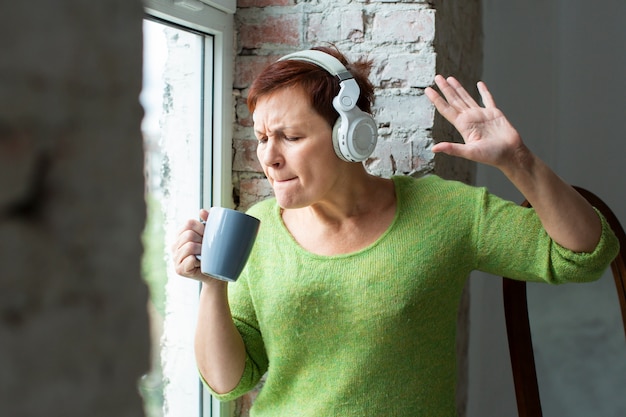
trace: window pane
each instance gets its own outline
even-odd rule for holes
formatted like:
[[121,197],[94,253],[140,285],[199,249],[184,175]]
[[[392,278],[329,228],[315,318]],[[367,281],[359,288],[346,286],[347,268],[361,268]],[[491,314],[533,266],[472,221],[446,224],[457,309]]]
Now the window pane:
[[152,323],[153,357],[151,372],[142,379],[140,386],[145,401],[146,415],[150,417],[173,416],[198,416],[200,412],[200,390],[193,352],[193,344],[199,283],[176,276],[169,255],[169,248],[185,219],[197,217],[202,197],[201,192],[203,171],[210,173],[211,169],[203,169],[202,149],[205,141],[210,141],[210,137],[204,138],[204,125],[210,126],[210,120],[205,121],[203,102],[212,95],[203,88],[212,84],[205,82],[207,64],[205,54],[206,44],[212,41],[210,36],[151,20],[144,20],[144,87],[140,98],[145,110],[145,116],[142,125],[146,158],[146,200],[148,208],[148,217],[144,235],[144,277],[150,289],[149,309]]

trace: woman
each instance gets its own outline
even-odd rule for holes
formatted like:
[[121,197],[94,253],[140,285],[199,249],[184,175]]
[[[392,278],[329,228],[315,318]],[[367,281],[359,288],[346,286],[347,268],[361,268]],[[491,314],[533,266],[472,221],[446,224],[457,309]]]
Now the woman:
[[[362,164],[340,158],[331,138],[338,115],[332,102],[340,87],[337,79],[323,65],[290,58],[270,65],[252,84],[248,100],[258,141],[257,155],[276,197],[258,204],[248,211],[261,220],[261,229],[248,264],[236,284],[228,284],[202,275],[195,254],[199,253],[204,226],[197,220],[188,221],[173,248],[177,274],[203,281],[195,348],[199,370],[208,387],[219,399],[232,399],[252,389],[266,372],[268,377],[250,413],[254,416],[450,416],[455,414],[455,325],[461,292],[468,274],[475,269],[528,281],[579,282],[597,279],[617,253],[617,241],[602,217],[530,151],[496,105],[484,83],[477,84],[485,106],[480,108],[455,79],[437,76],[435,81],[443,97],[430,87],[425,92],[440,113],[458,129],[466,143],[438,143],[431,149],[498,167],[534,206],[530,210],[502,200],[481,189],[429,175],[420,179],[399,176],[388,179],[368,175]],[[369,114],[374,89],[367,79],[371,63],[361,61],[351,64],[335,49],[316,48],[342,61],[361,88],[357,107]],[[206,219],[209,212],[202,210],[199,217]]]

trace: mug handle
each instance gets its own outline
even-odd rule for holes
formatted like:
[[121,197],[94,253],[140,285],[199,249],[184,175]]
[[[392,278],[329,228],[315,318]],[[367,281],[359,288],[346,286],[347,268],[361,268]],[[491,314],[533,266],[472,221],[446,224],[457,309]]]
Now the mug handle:
[[[201,260],[201,256],[200,254],[196,254],[195,256],[197,260]],[[201,219],[199,221],[204,225],[206,225],[206,221]]]

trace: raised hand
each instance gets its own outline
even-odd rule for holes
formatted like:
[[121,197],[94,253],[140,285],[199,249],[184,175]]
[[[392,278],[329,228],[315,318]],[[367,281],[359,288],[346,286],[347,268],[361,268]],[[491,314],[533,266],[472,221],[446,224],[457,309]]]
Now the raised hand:
[[433,152],[440,152],[505,169],[508,164],[519,164],[519,157],[525,155],[527,151],[517,131],[509,122],[503,113],[497,108],[494,100],[485,83],[480,82],[476,85],[486,107],[481,107],[470,95],[456,79],[452,77],[445,78],[437,74],[435,81],[444,98],[432,88],[426,88],[425,93],[438,110],[460,133],[465,143],[441,142],[433,146]]

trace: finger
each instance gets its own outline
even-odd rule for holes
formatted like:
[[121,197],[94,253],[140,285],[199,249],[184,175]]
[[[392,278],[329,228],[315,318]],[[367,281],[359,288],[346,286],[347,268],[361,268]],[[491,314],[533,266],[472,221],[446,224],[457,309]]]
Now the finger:
[[447,79],[440,75],[435,75],[435,83],[447,101],[451,103],[452,102],[459,99],[455,90],[449,83]]
[[175,271],[180,275],[188,276],[197,271],[201,263],[197,256],[201,251],[201,244],[191,243],[191,242],[180,248],[180,250],[175,253],[173,258],[174,262]]
[[199,273],[200,263],[195,256],[188,256],[175,266],[175,272],[179,275],[187,277],[196,277]]
[[431,87],[427,87],[425,90],[426,95],[433,104],[439,113],[445,117],[448,121],[452,121],[456,118],[458,114],[457,110],[453,107]]
[[[460,111],[471,106],[474,102],[461,85],[454,77],[445,78],[438,74],[435,78],[435,82],[449,104],[459,111]],[[469,102],[467,99],[469,96]]]
[[457,79],[453,77],[447,77],[448,84],[452,87],[459,98],[467,107],[479,107],[478,103],[474,99],[467,91]]
[[204,225],[196,220],[190,221],[190,226],[181,230],[176,239],[173,246],[173,250],[176,250],[182,246],[186,243],[191,241],[196,242],[202,242],[202,237],[204,234]]
[[467,158],[466,151],[467,145],[453,142],[439,142],[431,148],[434,153],[444,153],[448,155],[458,157]]
[[201,220],[191,219],[187,221],[186,226],[188,226],[184,229],[189,230],[195,232],[200,238],[203,236],[205,227],[204,221],[206,221],[206,219]]
[[[192,230],[201,235],[203,235],[204,231],[204,225],[201,220],[192,219],[188,219],[180,228],[178,231],[179,236],[187,230]],[[208,216],[208,215],[209,214],[207,214],[204,219],[205,221]],[[201,212],[201,217],[202,215],[202,210]]]
[[209,211],[205,209],[201,209],[200,212],[199,217],[204,221],[206,221],[207,220],[209,215]]
[[202,246],[202,239],[187,239],[181,237],[176,245],[176,247],[172,252],[173,258],[175,263],[179,263],[188,256],[193,255],[200,254]]
[[188,242],[192,242],[201,243],[204,232],[204,225],[200,221],[191,219],[189,219],[181,229],[176,239],[171,247],[171,252],[176,253],[183,246]]
[[183,272],[188,273],[186,274],[191,274],[198,270],[199,269],[201,265],[201,261],[194,255],[190,255],[183,259],[181,263],[180,264],[182,268]]
[[482,99],[484,106],[493,108],[497,107],[492,95],[483,81],[481,81],[477,83],[477,87]]

